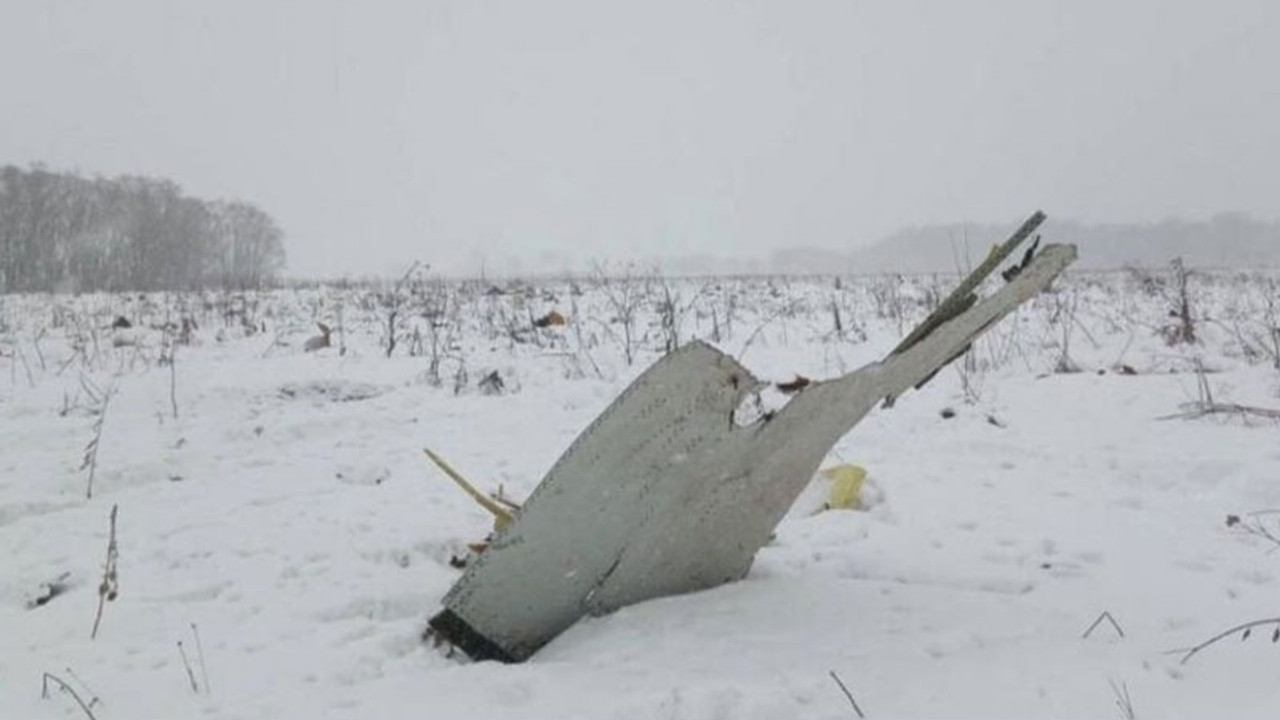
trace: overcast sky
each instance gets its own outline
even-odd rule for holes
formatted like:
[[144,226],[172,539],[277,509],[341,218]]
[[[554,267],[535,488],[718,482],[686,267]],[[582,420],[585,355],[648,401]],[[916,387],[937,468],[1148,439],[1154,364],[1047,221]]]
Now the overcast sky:
[[842,249],[872,241],[903,225],[948,221],[1016,221],[1034,208],[1086,220],[1139,221],[1240,209],[1271,220],[1280,216],[1280,5],[1272,1],[781,2],[713,0],[334,1],[330,0],[0,0],[0,163],[41,162],[90,174],[138,173],[170,177],[195,196],[246,198],[275,215],[287,232],[291,275],[393,272],[417,258],[453,272],[511,267],[582,270],[590,258],[766,252],[801,244]]

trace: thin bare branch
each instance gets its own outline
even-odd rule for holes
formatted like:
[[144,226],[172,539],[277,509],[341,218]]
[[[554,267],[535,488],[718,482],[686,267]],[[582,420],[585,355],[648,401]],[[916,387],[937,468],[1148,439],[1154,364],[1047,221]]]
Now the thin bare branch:
[[91,635],[91,641],[96,638],[103,612],[105,602],[115,600],[118,594],[117,558],[118,554],[116,538],[116,526],[118,505],[113,505],[110,515],[110,530],[109,541],[106,559],[104,566],[104,575],[98,589],[99,595],[97,609]]
[[41,695],[44,700],[49,698],[48,686],[50,681],[54,682],[59,686],[60,690],[70,695],[76,702],[87,717],[91,720],[98,720],[91,709],[90,704],[86,704],[77,692],[73,688],[60,678],[45,671],[42,678],[42,688]]
[[865,715],[859,706],[856,700],[848,688],[834,670],[828,672],[850,702],[852,707],[858,718],[865,720]]
[[1110,624],[1121,639],[1125,637],[1125,632],[1111,614],[1107,611],[1103,611],[1088,628],[1082,635],[1081,639],[1088,639],[1092,633],[1104,620]]
[[1168,651],[1172,653],[1183,653],[1180,664],[1185,664],[1193,657],[1205,649],[1220,641],[1237,633],[1248,633],[1252,628],[1275,624],[1280,631],[1280,617],[1272,617],[1247,622],[1231,627],[1192,647]]

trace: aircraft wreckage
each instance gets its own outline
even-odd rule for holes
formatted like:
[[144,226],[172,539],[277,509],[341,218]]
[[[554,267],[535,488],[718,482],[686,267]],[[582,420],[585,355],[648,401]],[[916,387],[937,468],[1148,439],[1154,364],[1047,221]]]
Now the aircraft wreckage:
[[882,360],[842,376],[805,385],[781,409],[745,425],[734,421],[735,410],[764,384],[735,359],[702,342],[692,342],[663,357],[637,378],[570,446],[523,505],[508,518],[443,599],[443,609],[429,621],[430,632],[476,659],[522,662],[584,615],[600,615],[646,599],[706,589],[741,578],[833,446],[878,404],[891,405],[898,395],[927,381],[993,325],[1041,291],[1076,259],[1075,246],[1053,244],[1031,249],[1002,273],[1006,283],[988,297],[978,299],[978,287],[1030,237],[1046,216],[1038,211],[984,260],[929,317]]

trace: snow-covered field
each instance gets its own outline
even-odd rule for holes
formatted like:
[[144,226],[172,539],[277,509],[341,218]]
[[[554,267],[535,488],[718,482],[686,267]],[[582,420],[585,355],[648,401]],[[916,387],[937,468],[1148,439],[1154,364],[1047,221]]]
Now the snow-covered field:
[[[460,572],[449,563],[489,529],[488,517],[422,456],[428,446],[485,489],[524,498],[574,437],[667,345],[697,337],[711,342],[770,380],[831,377],[882,357],[947,288],[948,278],[904,277],[684,280],[546,281],[488,293],[488,286],[412,279],[399,288],[321,287],[257,294],[0,297],[0,719],[87,716],[54,681],[41,699],[43,672],[72,686],[97,718],[853,718],[855,712],[830,673],[838,674],[868,717],[1273,718],[1280,715],[1280,645],[1272,645],[1274,623],[1211,645],[1184,664],[1178,653],[1238,623],[1280,616],[1280,543],[1254,531],[1280,532],[1280,501],[1280,423],[1237,414],[1165,420],[1210,388],[1214,401],[1280,408],[1280,288],[1274,274],[1205,273],[1190,280],[1198,343],[1169,345],[1160,330],[1174,324],[1167,272],[1147,279],[1124,273],[1071,275],[989,333],[967,356],[888,410],[877,410],[838,444],[829,461],[865,466],[883,499],[864,511],[792,512],[745,580],[706,592],[651,601],[578,624],[525,664],[470,663],[420,640],[426,621]],[[118,507],[118,597],[104,606],[97,638],[92,639],[113,506]],[[318,320],[333,328],[330,348],[303,352]],[[535,329],[530,321],[555,309],[569,324]],[[397,302],[396,348],[386,357],[388,314]],[[86,455],[100,425],[90,499]],[[503,387],[486,394],[479,382],[496,370]],[[119,315],[135,327],[110,329]]]

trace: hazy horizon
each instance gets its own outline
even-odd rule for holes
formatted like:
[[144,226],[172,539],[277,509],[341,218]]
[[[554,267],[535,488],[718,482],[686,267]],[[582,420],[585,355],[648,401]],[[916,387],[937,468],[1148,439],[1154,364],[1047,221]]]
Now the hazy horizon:
[[553,272],[585,267],[590,260],[704,255],[758,257],[796,246],[848,251],[910,226],[963,222],[1012,224],[1035,208],[1083,222],[1143,223],[1241,210],[1267,222],[1280,218],[1280,200],[1269,181],[1280,161],[1280,50],[1272,40],[1280,9],[1267,2],[1175,2],[805,3],[727,2],[622,4],[561,0],[533,4],[393,1],[357,5],[330,1],[185,3],[139,0],[111,3],[10,0],[0,12],[7,35],[0,47],[0,79],[8,93],[0,124],[0,162],[106,175],[141,174],[169,177],[195,196],[242,198],[273,214],[286,231],[289,276],[395,274],[417,258],[449,273],[474,274],[481,267]]

